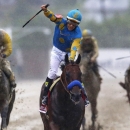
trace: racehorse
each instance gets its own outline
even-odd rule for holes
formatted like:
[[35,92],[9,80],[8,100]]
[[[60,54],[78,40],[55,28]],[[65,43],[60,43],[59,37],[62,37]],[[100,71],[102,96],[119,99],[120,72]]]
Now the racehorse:
[[11,90],[9,81],[6,75],[3,71],[1,65],[2,67],[2,60],[0,57],[0,111],[2,120],[1,121],[1,128],[0,130],[7,130],[7,126],[9,125],[10,116],[13,106],[15,99],[15,92],[14,90],[11,94]]
[[[98,112],[97,109],[97,100],[100,89],[100,85],[101,83],[99,79],[93,70],[94,64],[90,62],[91,54],[92,53],[84,53],[82,54],[81,52],[81,61],[80,66],[82,73],[82,81],[84,84],[84,86],[87,92],[88,98],[89,102],[90,100],[91,110],[91,119],[92,123],[91,126],[94,130],[95,126],[95,122],[97,117]],[[85,122],[84,120],[83,127],[84,129],[85,127]]]
[[118,83],[126,90],[127,94],[129,104],[130,102],[130,66],[129,66],[126,71],[125,74],[124,83],[122,82]]
[[[79,64],[81,56],[79,55],[76,61],[72,63],[68,61],[68,55],[66,55],[65,58],[65,65],[64,67],[61,75],[57,82],[55,83],[49,95],[48,104],[48,111],[46,114],[40,113],[44,126],[44,130],[80,130],[85,111],[85,107],[84,100],[82,96],[82,90],[81,92],[82,87],[81,82],[81,72],[78,64]],[[44,87],[44,83],[41,89],[40,100],[40,104],[41,106],[43,91]]]

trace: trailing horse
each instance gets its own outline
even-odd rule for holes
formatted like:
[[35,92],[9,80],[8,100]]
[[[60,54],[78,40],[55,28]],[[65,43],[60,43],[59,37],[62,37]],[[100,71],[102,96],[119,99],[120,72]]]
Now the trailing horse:
[[7,77],[3,71],[2,71],[1,67],[2,59],[0,59],[0,111],[2,120],[1,121],[1,128],[0,130],[7,130],[7,126],[9,125],[10,116],[13,106],[13,104],[15,100],[15,92],[14,90],[11,94],[11,90],[9,81]]
[[[97,116],[98,113],[97,108],[97,100],[100,89],[100,85],[101,83],[99,78],[95,73],[93,70],[94,68],[94,64],[90,62],[91,54],[92,53],[83,53],[81,56],[81,61],[80,66],[82,73],[82,81],[84,84],[84,86],[86,89],[88,97],[89,102],[90,100],[91,110],[91,115],[92,113],[91,117],[92,123],[91,127],[94,129],[95,127],[95,123]],[[83,124],[83,129],[85,126],[85,121]]]
[[125,74],[124,83],[122,82],[118,83],[126,90],[127,94],[129,104],[130,102],[130,66],[129,66],[126,71]]
[[[57,83],[55,79],[55,81],[51,88],[52,89],[50,93],[49,94],[48,106],[48,110],[47,114],[40,113],[44,126],[44,130],[80,130],[80,129],[83,119],[85,111],[85,107],[84,100],[82,97],[82,93],[81,88],[82,90],[81,79],[81,73],[78,63],[79,65],[80,59],[80,55],[75,63],[70,63],[68,60],[68,55],[66,55],[65,60],[65,65],[61,75],[60,78],[57,79]],[[41,89],[40,100],[40,106],[42,102],[42,93],[43,95],[44,83]]]

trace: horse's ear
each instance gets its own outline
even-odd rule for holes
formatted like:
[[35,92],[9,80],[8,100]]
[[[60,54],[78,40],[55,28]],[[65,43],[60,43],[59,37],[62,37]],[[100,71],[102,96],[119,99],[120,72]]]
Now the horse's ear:
[[79,64],[81,60],[81,55],[79,53],[77,60],[76,59],[76,64]]
[[67,57],[69,57],[67,53],[65,56],[65,64],[69,63],[69,58]]

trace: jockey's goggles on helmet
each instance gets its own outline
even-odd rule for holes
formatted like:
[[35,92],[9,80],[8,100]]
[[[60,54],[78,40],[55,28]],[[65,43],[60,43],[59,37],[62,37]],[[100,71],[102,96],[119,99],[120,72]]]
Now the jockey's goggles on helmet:
[[77,26],[80,24],[68,19],[67,22],[69,24],[71,24],[76,27]]

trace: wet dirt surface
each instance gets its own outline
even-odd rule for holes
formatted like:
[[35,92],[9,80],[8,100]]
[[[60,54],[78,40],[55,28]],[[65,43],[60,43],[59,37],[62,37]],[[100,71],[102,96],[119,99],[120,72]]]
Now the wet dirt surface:
[[[119,85],[119,81],[123,81],[123,79],[105,78],[105,76],[101,85],[101,90],[99,94],[98,101],[98,107],[97,105],[98,111],[98,115],[97,122],[101,125],[103,130],[130,130],[130,106],[127,101],[126,94],[125,90]],[[44,130],[42,122],[40,116],[38,109],[39,111],[39,98],[41,86],[43,81],[38,81],[32,80],[34,81],[21,81],[16,84],[18,84],[16,89],[17,93],[16,94],[16,98],[13,109],[12,114],[11,112],[10,123],[8,129],[9,130]],[[90,115],[91,117],[90,104],[86,109],[86,121],[87,125],[91,124]]]

